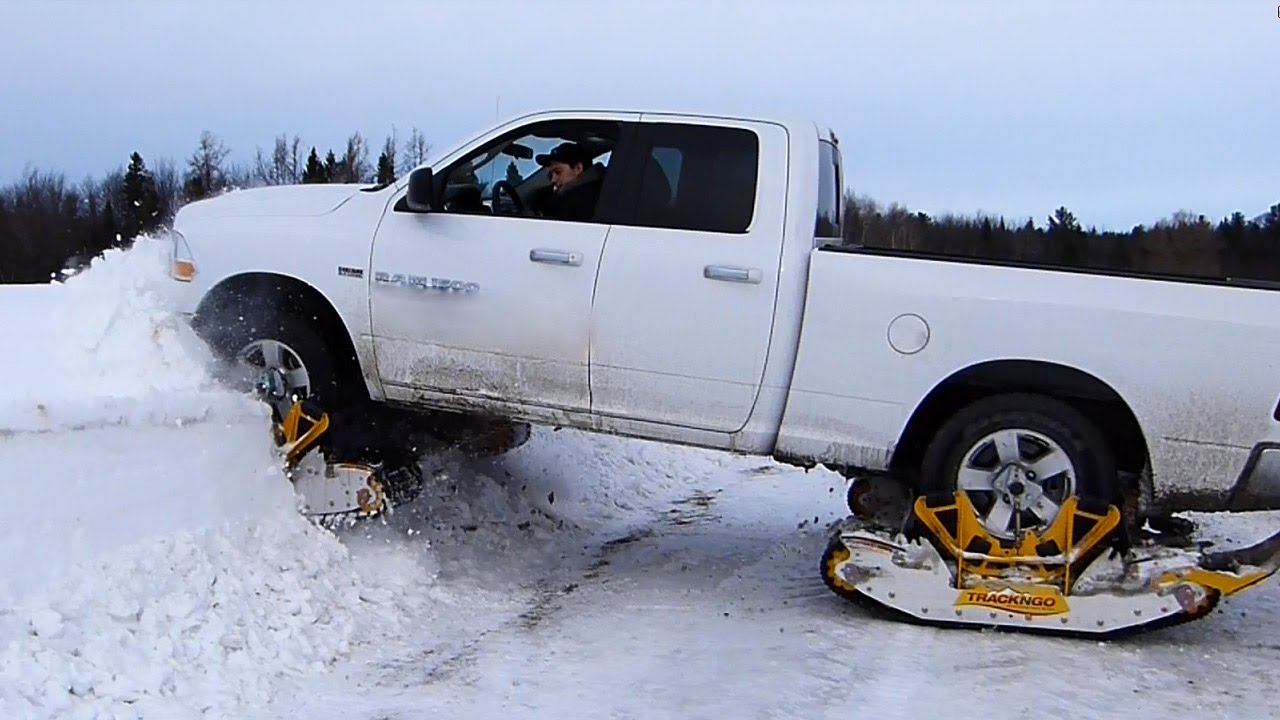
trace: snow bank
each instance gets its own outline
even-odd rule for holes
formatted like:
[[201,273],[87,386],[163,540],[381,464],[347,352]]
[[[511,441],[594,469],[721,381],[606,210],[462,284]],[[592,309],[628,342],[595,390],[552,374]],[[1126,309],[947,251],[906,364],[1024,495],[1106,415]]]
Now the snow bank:
[[170,311],[170,300],[183,288],[167,276],[168,244],[163,241],[143,237],[129,251],[112,250],[86,270],[63,283],[38,286],[0,286],[0,327],[6,335],[4,361],[6,381],[0,387],[0,431],[43,431],[110,424],[166,424],[266,412],[248,397],[230,393],[215,383],[207,369],[212,357],[182,320]]
[[144,239],[129,251],[114,251],[64,284],[33,287],[0,286],[0,327],[4,332],[6,382],[0,388],[0,491],[9,501],[0,504],[0,718],[244,717],[298,674],[333,664],[358,645],[422,613],[423,589],[432,586],[431,562],[381,560],[382,571],[368,570],[333,535],[317,529],[296,513],[297,500],[272,451],[266,409],[250,397],[221,388],[208,372],[211,357],[169,305],[179,287],[168,279],[166,244]]

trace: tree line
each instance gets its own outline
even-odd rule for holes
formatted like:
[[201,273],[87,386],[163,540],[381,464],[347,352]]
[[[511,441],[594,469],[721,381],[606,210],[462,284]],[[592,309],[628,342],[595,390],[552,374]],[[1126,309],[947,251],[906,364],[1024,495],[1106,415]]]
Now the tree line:
[[[128,247],[137,236],[164,227],[183,204],[239,188],[302,183],[383,183],[393,181],[399,168],[421,164],[432,147],[416,126],[402,143],[395,130],[385,138],[374,161],[370,161],[370,145],[359,132],[350,134],[340,151],[304,144],[298,135],[278,134],[267,152],[258,146],[252,162],[230,162],[231,150],[214,134],[205,130],[181,167],[166,157],[151,166],[135,151],[126,163],[101,177],[70,183],[62,173],[29,168],[18,181],[0,188],[0,283],[46,283],[82,268],[110,248]],[[917,252],[1139,272],[1215,278],[1240,278],[1280,282],[1280,203],[1251,218],[1238,211],[1216,221],[1185,210],[1126,231],[1087,230],[1069,209],[1058,206],[1039,225],[1033,218],[1011,221],[987,214],[930,216],[895,203],[883,205],[869,196],[846,190],[842,232],[844,243]]]
[[314,144],[305,152],[300,136],[277,135],[269,152],[258,147],[251,162],[230,162],[231,151],[217,135],[205,130],[181,167],[170,158],[162,158],[150,166],[138,152],[131,153],[126,164],[95,178],[90,176],[79,182],[69,181],[64,173],[28,167],[18,180],[0,188],[0,283],[48,283],[80,270],[109,249],[129,247],[137,237],[168,225],[181,205],[235,189],[301,183],[380,183],[394,181],[398,164],[409,168],[424,161],[432,146],[416,126],[402,142],[394,129],[384,140],[374,161],[367,140],[358,132],[349,135],[340,155],[328,147],[322,157]]
[[1280,203],[1249,219],[1239,210],[1215,222],[1203,215],[1181,209],[1148,225],[1139,224],[1127,231],[1099,231],[1094,227],[1084,228],[1073,212],[1061,205],[1038,224],[1031,218],[1010,223],[1002,217],[979,214],[969,216],[947,215],[935,217],[894,204],[884,207],[872,198],[848,191],[843,220],[843,241],[848,244],[936,254],[1139,273],[1205,278],[1257,280],[1280,283]]

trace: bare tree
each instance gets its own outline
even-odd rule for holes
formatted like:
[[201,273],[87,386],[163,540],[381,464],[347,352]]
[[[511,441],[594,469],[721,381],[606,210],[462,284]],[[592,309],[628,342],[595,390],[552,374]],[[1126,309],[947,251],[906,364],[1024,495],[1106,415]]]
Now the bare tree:
[[368,157],[368,149],[367,142],[358,131],[349,136],[345,152],[338,162],[338,177],[334,180],[338,182],[355,183],[368,182],[372,176],[372,169]]
[[295,184],[299,182],[302,159],[300,149],[301,139],[295,134],[291,142],[286,134],[281,134],[275,138],[270,162],[264,158],[261,148],[257,149],[255,161],[254,176],[267,185]]
[[404,147],[405,155],[403,169],[410,170],[424,163],[431,147],[423,133],[416,126],[412,128],[410,136],[406,139]]
[[106,172],[98,185],[98,191],[102,199],[103,204],[112,203],[118,211],[123,199],[124,169],[121,165]]
[[79,190],[86,203],[86,208],[87,212],[90,217],[96,217],[101,213],[107,199],[103,197],[101,184],[90,176],[86,176],[81,182],[79,186]]
[[219,138],[207,130],[202,132],[197,149],[188,160],[188,169],[184,185],[184,193],[186,201],[193,201],[215,194],[227,188],[228,179],[222,164],[230,151]]
[[170,221],[182,203],[183,189],[183,180],[172,157],[164,157],[155,162],[152,169],[152,175],[160,201],[160,209],[162,218],[165,222]]
[[253,178],[254,174],[252,168],[244,164],[238,163],[231,163],[226,166],[225,171],[225,178],[226,184],[224,189],[229,190],[248,188],[255,186]]

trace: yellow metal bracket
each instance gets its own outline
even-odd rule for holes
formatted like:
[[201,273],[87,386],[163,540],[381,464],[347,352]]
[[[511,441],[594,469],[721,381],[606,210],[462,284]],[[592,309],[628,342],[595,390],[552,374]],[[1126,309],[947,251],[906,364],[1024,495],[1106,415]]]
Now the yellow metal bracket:
[[1069,593],[1073,579],[1073,569],[1086,565],[1120,524],[1121,517],[1118,509],[1110,504],[1102,513],[1082,509],[1077,498],[1072,496],[1065,501],[1053,523],[1041,534],[1026,530],[1015,541],[1005,541],[988,533],[966,493],[957,490],[949,503],[922,496],[916,499],[913,512],[944,551],[957,562],[957,586],[966,587],[966,576],[973,575],[983,578],[1002,578],[1015,568],[1029,573],[1031,582],[1056,586],[1064,595]]
[[[321,412],[317,416],[306,412],[303,408],[303,402],[299,400],[293,404],[280,424],[274,428],[276,444],[285,448],[285,468],[294,468],[298,461],[314,448],[323,434],[329,429],[329,418],[327,413]],[[304,422],[306,430],[302,430]]]

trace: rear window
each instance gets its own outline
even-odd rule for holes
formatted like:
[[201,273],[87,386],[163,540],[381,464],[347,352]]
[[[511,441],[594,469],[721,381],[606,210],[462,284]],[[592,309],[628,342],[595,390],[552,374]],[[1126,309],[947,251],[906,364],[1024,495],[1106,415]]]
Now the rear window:
[[819,145],[818,201],[815,228],[815,238],[842,238],[841,216],[842,180],[840,176],[839,149],[830,141],[822,140]]

